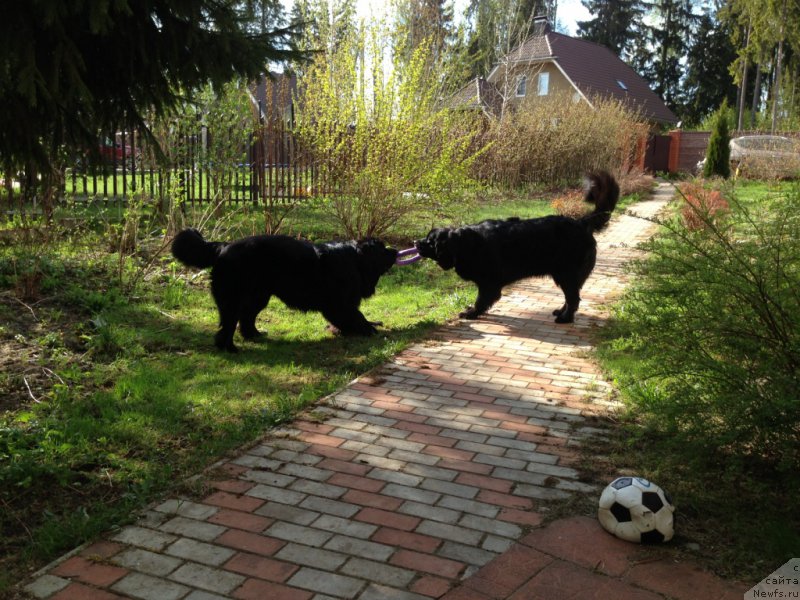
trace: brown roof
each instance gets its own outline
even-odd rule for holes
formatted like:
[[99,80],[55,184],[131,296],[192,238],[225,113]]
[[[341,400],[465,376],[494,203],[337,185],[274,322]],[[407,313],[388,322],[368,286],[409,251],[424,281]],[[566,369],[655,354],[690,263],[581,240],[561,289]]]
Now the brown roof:
[[[502,62],[510,67],[516,64],[546,62],[550,61],[556,63],[571,82],[590,102],[594,96],[614,98],[642,112],[643,116],[650,120],[672,124],[677,123],[678,118],[650,88],[646,81],[609,49],[599,44],[553,32],[547,26],[542,34],[532,36],[508,55]],[[495,67],[489,79],[499,69]]]
[[481,77],[476,77],[454,94],[450,98],[447,102],[447,106],[454,107],[472,109],[480,109],[491,114],[498,114],[502,105],[502,96],[494,85]]

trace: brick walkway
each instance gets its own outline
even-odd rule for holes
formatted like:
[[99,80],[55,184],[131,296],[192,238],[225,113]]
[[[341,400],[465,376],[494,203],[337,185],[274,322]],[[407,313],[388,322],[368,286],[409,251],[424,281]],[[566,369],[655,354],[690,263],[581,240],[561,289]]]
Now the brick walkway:
[[[740,598],[747,588],[721,581],[691,565],[676,563],[653,550],[622,542],[603,532],[594,518],[576,517],[541,526],[544,503],[578,493],[599,494],[597,487],[582,481],[574,465],[580,440],[597,431],[589,418],[608,409],[608,387],[587,357],[591,329],[603,323],[601,307],[623,287],[622,264],[637,252],[633,247],[653,231],[648,221],[619,215],[601,236],[598,266],[583,291],[583,302],[574,325],[554,325],[550,311],[561,303],[561,294],[548,279],[526,281],[507,289],[503,299],[482,319],[443,327],[431,341],[413,346],[382,367],[319,404],[314,413],[324,419],[298,420],[206,474],[213,493],[199,500],[170,499],[148,511],[139,522],[71,554],[42,570],[24,588],[35,597],[53,600],[135,598],[149,600],[217,600],[225,598],[269,600],[426,600],[512,600],[546,598]],[[670,187],[662,186],[652,199],[634,207],[643,217],[655,214],[670,197]]]

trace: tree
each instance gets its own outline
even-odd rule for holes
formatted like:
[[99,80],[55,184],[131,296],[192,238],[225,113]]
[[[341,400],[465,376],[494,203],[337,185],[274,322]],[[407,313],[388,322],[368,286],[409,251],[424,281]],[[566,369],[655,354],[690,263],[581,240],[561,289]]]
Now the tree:
[[736,87],[729,71],[729,67],[736,60],[736,52],[731,40],[731,31],[725,22],[715,19],[707,13],[700,16],[696,34],[687,55],[686,66],[686,75],[683,85],[684,94],[688,101],[682,111],[683,118],[690,124],[698,124],[726,100],[732,105],[736,98]]
[[600,44],[610,49],[621,57],[629,52],[634,38],[641,25],[641,20],[645,12],[644,2],[640,0],[582,0],[583,5],[594,17],[587,21],[579,21],[577,33],[578,37]]
[[0,161],[7,174],[25,170],[30,178],[35,169],[47,180],[55,175],[60,148],[94,149],[99,131],[111,132],[123,127],[147,128],[145,115],[166,113],[206,82],[220,86],[236,76],[255,79],[270,61],[279,62],[299,54],[289,47],[294,33],[290,27],[258,32],[249,31],[248,23],[253,13],[248,4],[232,0],[117,0],[113,2],[65,2],[61,0],[9,0],[0,9],[0,123]]
[[712,132],[707,149],[703,172],[704,177],[720,176],[727,179],[730,175],[730,151],[729,144],[730,140],[729,121],[731,117],[729,108],[726,99],[716,114]]
[[637,41],[633,56],[634,68],[650,83],[652,88],[665,102],[671,108],[677,112],[685,100],[682,96],[681,82],[684,72],[683,61],[692,36],[693,26],[697,18],[692,12],[692,0],[653,0],[652,5],[656,23],[652,25],[643,25],[640,37]]

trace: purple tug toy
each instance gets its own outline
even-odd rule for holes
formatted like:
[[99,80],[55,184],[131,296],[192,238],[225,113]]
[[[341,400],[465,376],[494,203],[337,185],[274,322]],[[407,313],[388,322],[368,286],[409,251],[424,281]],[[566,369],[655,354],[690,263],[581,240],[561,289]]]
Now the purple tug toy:
[[[405,265],[412,264],[418,261],[422,258],[415,247],[410,248],[398,251],[397,259],[394,264],[401,265]],[[409,255],[413,255],[409,257]]]

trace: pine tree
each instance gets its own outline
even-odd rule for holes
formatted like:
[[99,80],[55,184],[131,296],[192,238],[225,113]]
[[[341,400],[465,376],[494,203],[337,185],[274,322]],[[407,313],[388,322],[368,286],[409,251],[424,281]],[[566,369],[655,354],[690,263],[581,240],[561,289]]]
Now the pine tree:
[[645,11],[644,1],[640,0],[582,0],[583,6],[594,16],[591,20],[578,22],[577,36],[584,39],[603,45],[620,57],[629,52]]
[[729,121],[731,117],[729,108],[726,99],[715,116],[713,128],[707,149],[703,172],[704,177],[720,176],[727,179],[730,175],[730,151],[729,144],[730,140]]
[[692,36],[693,27],[697,16],[692,12],[692,0],[653,0],[653,13],[657,18],[655,25],[643,25],[632,56],[633,66],[650,84],[653,89],[665,102],[671,108],[677,112],[685,101],[682,95],[681,82],[685,70],[684,61]]
[[731,40],[731,33],[727,23],[715,19],[707,12],[700,17],[696,34],[687,55],[687,69],[683,87],[687,102],[682,113],[688,124],[697,125],[725,100],[733,106],[736,98],[736,87],[729,69],[736,59],[736,51]]
[[280,28],[257,32],[250,30],[251,8],[237,0],[185,0],[179,3],[166,0],[98,2],[30,1],[16,0],[2,3],[0,10],[0,123],[0,164],[8,173],[20,170],[52,172],[54,158],[64,145],[77,149],[94,148],[99,131],[113,131],[122,127],[146,128],[146,114],[163,114],[183,101],[185,95],[207,83],[221,85],[238,76],[253,80],[265,70],[269,61],[278,62],[298,54],[288,48],[294,31]]

